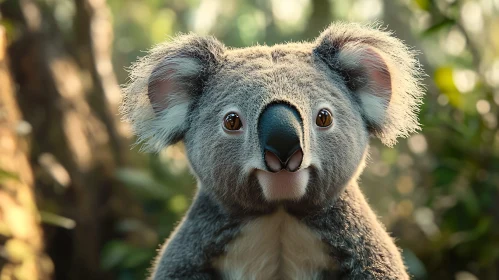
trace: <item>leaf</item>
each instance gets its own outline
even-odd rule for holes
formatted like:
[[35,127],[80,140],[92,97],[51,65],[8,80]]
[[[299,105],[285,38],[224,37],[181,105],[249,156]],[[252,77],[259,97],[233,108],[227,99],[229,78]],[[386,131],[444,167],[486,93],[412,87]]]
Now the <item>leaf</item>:
[[493,224],[493,219],[489,216],[484,216],[480,218],[478,223],[474,229],[470,232],[470,238],[471,240],[480,238],[481,237],[485,235],[490,231]]
[[154,250],[150,249],[138,248],[133,248],[133,252],[130,252],[127,256],[123,263],[124,268],[125,267],[132,268],[140,266],[146,264],[150,263],[150,260],[154,258]]
[[452,67],[450,66],[443,66],[436,69],[434,75],[434,80],[439,89],[444,92],[455,91],[457,92],[457,89],[454,83],[453,73],[454,71]]
[[442,30],[455,24],[455,20],[448,18],[446,18],[441,21],[429,27],[429,28],[422,32],[422,37],[425,37],[430,36]]
[[130,246],[122,241],[110,241],[104,246],[101,257],[101,267],[106,270],[109,270],[118,266],[125,259],[127,255],[130,250]]
[[471,217],[479,217],[481,212],[480,211],[480,205],[477,197],[475,193],[472,188],[468,188],[465,190],[467,191],[462,193],[460,197],[467,212]]
[[145,248],[134,246],[122,241],[115,240],[106,244],[102,252],[101,263],[102,268],[108,270],[119,267],[124,268],[136,268],[136,267],[149,264],[151,259],[153,259],[155,252],[154,248]]
[[122,168],[117,170],[115,175],[118,180],[122,182],[133,191],[133,192],[146,198],[161,199],[161,200],[170,198],[172,196],[172,192],[165,186],[161,184],[157,181],[148,173],[144,171],[134,169],[126,168]]
[[57,214],[44,211],[40,211],[40,213],[41,221],[46,224],[64,228],[67,229],[73,229],[76,225],[75,221],[71,219],[57,215]]
[[428,11],[430,6],[429,0],[413,0],[413,1],[419,8],[423,10]]
[[454,76],[453,78],[454,69],[449,66],[443,66],[436,69],[434,75],[434,79],[435,83],[442,93],[446,95],[451,105],[456,108],[461,109],[463,108],[463,98],[462,94],[458,91],[456,86],[454,82]]
[[169,209],[174,212],[178,214],[186,213],[185,212],[189,205],[189,204],[188,200],[186,196],[181,194],[180,194],[173,196],[169,201]]
[[18,175],[15,173],[10,172],[2,169],[0,169],[0,182],[3,182],[9,180],[9,179],[13,179],[18,181],[20,180]]

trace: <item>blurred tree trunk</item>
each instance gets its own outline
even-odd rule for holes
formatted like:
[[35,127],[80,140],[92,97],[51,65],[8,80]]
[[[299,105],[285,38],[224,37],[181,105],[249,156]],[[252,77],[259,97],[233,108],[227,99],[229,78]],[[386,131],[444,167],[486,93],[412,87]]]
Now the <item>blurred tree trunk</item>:
[[118,108],[121,96],[119,87],[113,69],[111,57],[111,50],[113,38],[113,29],[111,21],[111,14],[105,0],[75,0],[76,12],[74,23],[77,47],[77,54],[83,68],[91,73],[93,86],[93,90],[90,94],[90,99],[91,105],[104,123],[110,138],[110,142],[115,160],[119,165],[123,165],[127,160],[123,157],[127,155],[129,144],[126,140],[125,136],[129,136],[125,123],[120,121],[118,117]]
[[50,279],[53,268],[50,259],[43,253],[43,238],[39,220],[39,216],[34,197],[32,171],[26,155],[26,143],[20,135],[29,131],[29,125],[23,121],[15,97],[15,89],[9,71],[7,58],[5,29],[0,25],[0,277],[0,279],[23,279],[27,280],[34,279]]
[[[33,127],[33,150],[30,161],[40,170],[52,176],[54,184],[58,184],[63,193],[58,195],[55,205],[63,205],[57,213],[75,219],[76,224],[75,228],[63,236],[69,239],[67,246],[61,246],[58,232],[47,241],[53,245],[50,252],[55,264],[56,279],[107,279],[111,277],[100,269],[100,252],[107,239],[117,215],[116,208],[123,208],[121,203],[110,203],[112,188],[118,186],[114,178],[115,167],[125,162],[120,151],[126,147],[126,141],[121,137],[122,133],[117,127],[116,98],[119,90],[112,70],[108,48],[109,42],[100,45],[100,39],[110,40],[109,34],[93,37],[102,23],[107,24],[96,16],[97,11],[90,8],[100,9],[105,7],[91,7],[100,1],[76,1],[79,26],[81,41],[80,57],[70,56],[76,51],[68,50],[48,4],[29,0],[8,0],[0,4],[0,10],[3,16],[18,26],[19,35],[9,48],[9,54],[12,61],[12,70],[19,87],[18,100],[27,120]],[[56,166],[62,168],[69,178],[65,181],[54,175]],[[91,83],[85,79],[86,73],[90,73]],[[93,20],[100,20],[98,27]]]

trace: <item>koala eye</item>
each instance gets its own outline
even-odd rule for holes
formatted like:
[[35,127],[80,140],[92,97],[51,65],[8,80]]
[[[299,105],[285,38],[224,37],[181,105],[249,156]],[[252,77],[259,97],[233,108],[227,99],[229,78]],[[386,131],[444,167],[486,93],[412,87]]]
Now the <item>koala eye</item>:
[[323,128],[328,127],[332,124],[333,120],[332,119],[332,114],[329,110],[325,109],[321,109],[318,113],[316,119],[316,125]]
[[233,131],[238,130],[242,128],[242,122],[240,118],[237,113],[231,112],[227,114],[224,119],[224,126],[226,130]]

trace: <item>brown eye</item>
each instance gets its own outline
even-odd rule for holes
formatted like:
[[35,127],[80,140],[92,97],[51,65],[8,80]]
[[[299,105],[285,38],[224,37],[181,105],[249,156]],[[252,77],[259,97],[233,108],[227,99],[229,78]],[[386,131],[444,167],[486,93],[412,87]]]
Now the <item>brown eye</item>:
[[331,125],[333,120],[332,119],[332,115],[330,111],[326,109],[321,109],[318,114],[316,120],[316,122],[317,126],[322,127],[327,127]]
[[236,113],[232,112],[226,115],[224,119],[224,127],[228,130],[233,131],[238,130],[242,128],[242,123],[240,118]]

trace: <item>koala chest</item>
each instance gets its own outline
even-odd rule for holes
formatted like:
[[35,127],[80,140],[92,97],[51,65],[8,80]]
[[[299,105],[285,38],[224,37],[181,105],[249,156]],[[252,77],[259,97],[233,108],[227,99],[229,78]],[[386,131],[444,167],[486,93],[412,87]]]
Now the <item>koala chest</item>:
[[227,246],[226,254],[215,260],[214,264],[224,279],[277,279],[320,279],[322,271],[333,269],[333,263],[327,252],[326,246],[315,233],[295,218],[291,216],[282,209],[271,215],[260,217],[250,222],[243,227],[238,237]]

